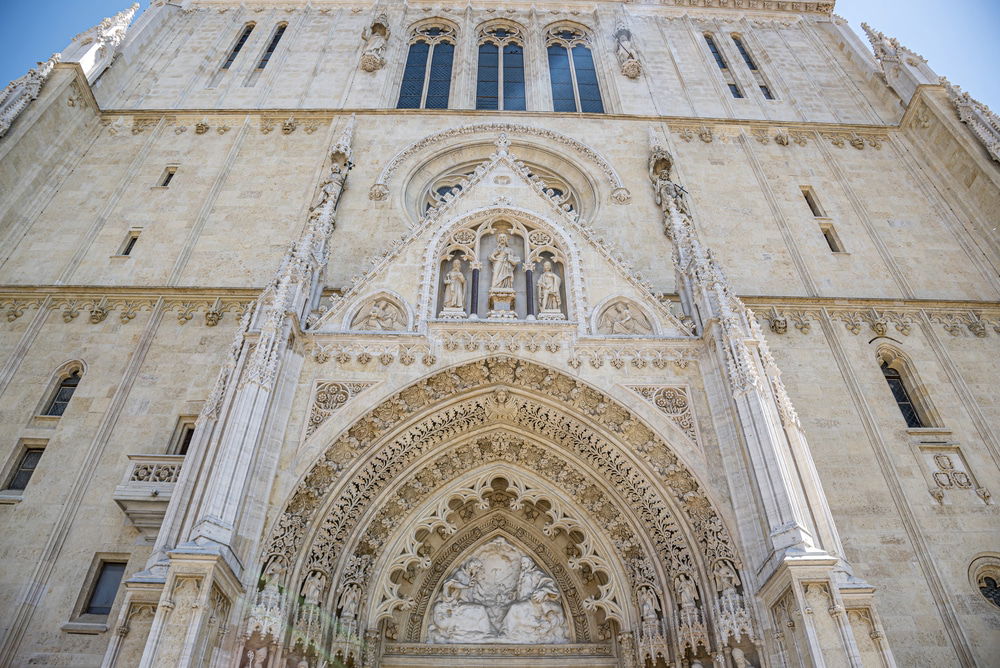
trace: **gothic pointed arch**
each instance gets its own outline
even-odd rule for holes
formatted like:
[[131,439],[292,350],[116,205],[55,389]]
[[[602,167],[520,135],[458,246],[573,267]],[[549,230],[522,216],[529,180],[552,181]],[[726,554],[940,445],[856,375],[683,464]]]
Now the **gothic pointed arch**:
[[[617,603],[631,610],[614,615],[637,631],[641,617],[649,632],[639,638],[676,638],[679,647],[710,647],[713,627],[720,638],[751,633],[750,612],[742,593],[741,563],[717,503],[665,440],[626,407],[594,388],[551,368],[501,355],[471,362],[432,374],[389,397],[342,432],[303,477],[275,522],[260,563],[269,584],[261,589],[247,628],[258,628],[260,616],[280,615],[291,628],[309,627],[311,618],[302,619],[296,601],[314,601],[330,617],[344,615],[344,586],[362,582],[388,538],[371,541],[366,525],[388,535],[403,515],[424,501],[403,494],[393,501],[391,489],[437,489],[434,470],[449,470],[448,478],[480,464],[497,460],[496,439],[476,440],[477,436],[501,426],[508,435],[527,444],[516,450],[528,458],[520,467],[553,499],[562,487],[544,478],[550,465],[576,482],[563,485],[586,515],[600,513],[585,506],[588,493],[610,493],[609,503],[599,504],[612,514],[603,538],[593,538],[592,545],[626,543],[622,532],[647,536],[637,554],[648,550],[652,567],[611,568],[604,580],[627,593],[628,601]],[[353,629],[355,641],[378,616],[359,608],[376,599],[359,591],[345,599],[354,624],[333,624]],[[394,571],[400,573],[426,557],[411,541],[427,537],[410,534],[406,541],[396,536],[416,560]],[[332,642],[334,627],[314,628],[314,643]],[[411,594],[398,607],[404,611],[418,604]],[[522,484],[510,470],[506,470],[505,484]],[[587,531],[577,531],[575,545],[586,540]],[[617,515],[624,524],[615,532]],[[642,599],[646,612],[636,612]],[[642,572],[646,584],[636,586]]]

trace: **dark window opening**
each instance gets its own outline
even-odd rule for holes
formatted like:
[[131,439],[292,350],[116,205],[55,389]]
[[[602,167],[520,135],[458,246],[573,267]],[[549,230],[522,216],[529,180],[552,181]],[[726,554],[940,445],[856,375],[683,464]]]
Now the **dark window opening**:
[[126,563],[114,562],[102,562],[99,573],[88,599],[84,612],[85,614],[108,615],[114,602],[125,568]]
[[775,99],[768,86],[764,85],[760,85],[760,89],[763,95],[766,100],[773,100]]
[[130,234],[127,239],[124,246],[121,251],[120,255],[126,256],[130,255],[136,243],[138,238],[138,234]]
[[886,381],[889,386],[897,405],[909,428],[920,428],[924,427],[923,422],[917,412],[914,404],[909,395],[899,371],[883,363],[881,367]]
[[737,36],[733,36],[733,40],[739,52],[750,70],[756,71],[758,69],[755,63],[746,49],[741,39]]
[[814,193],[810,188],[802,188],[802,193],[814,217],[825,217],[825,214],[819,205]]
[[31,478],[35,470],[43,452],[43,448],[28,448],[23,454],[15,469],[8,485],[6,489],[13,490],[24,490]]
[[242,49],[248,39],[254,28],[253,24],[246,26],[240,36],[222,67],[222,69],[229,69]]
[[285,25],[279,25],[276,30],[265,52],[258,63],[257,69],[261,70],[265,68],[272,56],[287,26]]
[[177,449],[176,454],[181,455],[186,455],[190,446],[195,429],[195,425],[191,424],[184,425]]
[[79,370],[74,370],[72,374],[62,380],[57,389],[44,414],[48,416],[59,416],[63,415],[66,408],[73,395],[76,390],[81,378]]
[[168,187],[174,176],[177,168],[173,167],[166,168],[162,177],[159,184],[160,187]]
[[737,99],[741,99],[744,97],[738,86],[738,85],[730,83],[728,86],[731,93],[733,97]]
[[713,38],[709,35],[704,35],[705,39],[711,53],[720,69],[727,69],[727,65]]
[[984,597],[995,606],[1000,607],[1000,586],[997,581],[997,580],[991,577],[983,577],[979,589]]

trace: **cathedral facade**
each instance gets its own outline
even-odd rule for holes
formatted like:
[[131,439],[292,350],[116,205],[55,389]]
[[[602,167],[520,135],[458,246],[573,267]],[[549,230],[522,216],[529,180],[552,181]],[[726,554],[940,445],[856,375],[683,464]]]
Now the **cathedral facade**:
[[676,668],[994,666],[1000,643],[1000,383],[1000,119],[897,41],[865,25],[867,44],[824,1],[746,0],[272,0],[158,0],[105,19],[0,93],[0,555],[0,665],[286,668],[462,666]]

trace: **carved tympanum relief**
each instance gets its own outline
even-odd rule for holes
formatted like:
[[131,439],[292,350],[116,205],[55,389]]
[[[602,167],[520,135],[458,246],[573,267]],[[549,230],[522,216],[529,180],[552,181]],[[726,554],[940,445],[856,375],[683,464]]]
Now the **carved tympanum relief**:
[[543,320],[566,320],[565,293],[566,254],[550,232],[516,220],[499,219],[471,224],[452,232],[438,258],[440,269],[437,317],[453,319],[477,317],[485,310],[485,317],[492,320],[538,319]]
[[601,312],[597,320],[597,333],[611,335],[653,335],[653,327],[649,319],[638,306],[626,300],[618,299],[607,305]]
[[361,307],[353,319],[350,326],[352,330],[398,331],[407,329],[407,318],[405,310],[396,300],[386,296],[379,296],[370,300]]
[[542,571],[531,557],[502,537],[497,537],[479,548],[446,578],[432,607],[431,622],[428,631],[428,640],[433,643],[564,643],[568,641],[568,631],[561,601],[562,597],[554,580]]

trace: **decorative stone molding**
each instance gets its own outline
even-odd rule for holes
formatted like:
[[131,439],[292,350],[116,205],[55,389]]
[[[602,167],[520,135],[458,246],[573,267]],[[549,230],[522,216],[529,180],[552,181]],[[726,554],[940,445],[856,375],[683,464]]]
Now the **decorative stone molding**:
[[980,141],[992,159],[1000,162],[1000,117],[986,105],[971,97],[969,93],[962,91],[960,87],[950,83],[946,78],[941,77],[940,82],[945,89],[961,121],[968,126],[973,135]]
[[[315,522],[320,503],[338,486],[346,494],[335,503],[323,502],[323,522],[308,548],[308,563],[329,563],[338,557],[337,544],[377,491],[367,484],[359,497],[338,483],[339,476],[363,450],[368,450],[390,429],[397,429],[410,413],[464,394],[481,385],[504,385],[545,392],[549,401],[571,405],[622,438],[662,476],[661,483],[675,495],[668,505],[677,504],[684,521],[692,527],[697,544],[710,564],[722,558],[737,564],[728,534],[697,482],[662,442],[623,407],[601,393],[555,371],[521,360],[497,356],[437,373],[388,399],[340,436],[300,483],[273,531],[263,563],[290,564],[292,559],[305,558],[306,527]],[[480,395],[451,404],[445,411],[427,417],[366,456],[368,472],[356,471],[354,475],[384,485],[415,457],[466,430],[494,421],[498,416],[545,439],[551,433],[575,434],[561,445],[597,465],[613,467],[621,492],[631,499],[629,506],[646,519],[648,529],[658,533],[672,525],[667,507],[647,495],[652,493],[643,476],[607,444],[603,445],[596,433],[555,408],[542,406],[521,394]],[[690,572],[691,556],[672,539],[658,540],[661,562],[674,572]]]
[[548,129],[509,123],[484,123],[461,126],[430,135],[404,148],[386,163],[369,192],[369,198],[378,201],[385,200],[389,192],[388,184],[396,170],[404,161],[425,148],[454,138],[480,134],[505,134],[511,137],[528,136],[546,139],[566,146],[596,165],[605,176],[613,192],[612,202],[622,204],[627,203],[631,197],[622,179],[606,159],[594,149],[572,138]]
[[16,119],[39,94],[43,85],[49,77],[56,63],[61,60],[61,54],[55,53],[47,61],[37,63],[36,67],[31,69],[24,75],[10,82],[0,94],[0,137],[4,136]]
[[627,388],[635,392],[665,415],[683,431],[694,445],[699,446],[696,422],[686,387],[659,386],[649,385],[628,385]]
[[315,387],[305,434],[307,438],[331,416],[352,398],[375,384],[374,382],[341,381],[317,381]]

